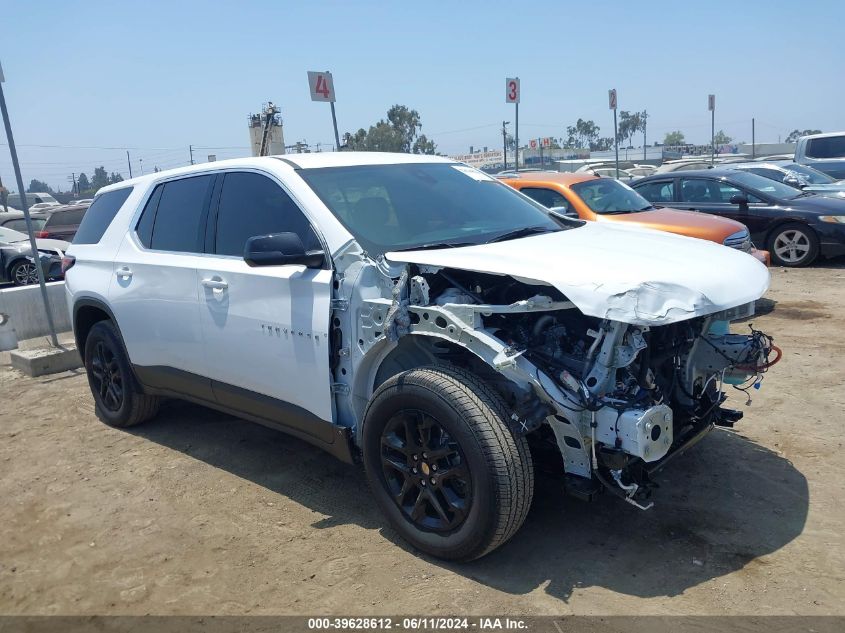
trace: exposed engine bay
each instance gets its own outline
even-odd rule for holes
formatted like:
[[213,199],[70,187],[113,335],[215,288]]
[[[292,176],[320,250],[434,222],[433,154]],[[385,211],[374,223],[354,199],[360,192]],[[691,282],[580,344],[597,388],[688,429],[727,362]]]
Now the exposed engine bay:
[[779,360],[781,353],[769,336],[747,324],[745,334],[730,334],[730,322],[753,317],[754,303],[665,325],[645,326],[586,316],[553,287],[521,281],[508,276],[412,265],[404,266],[399,277],[392,280],[392,299],[365,299],[358,331],[358,353],[362,356],[384,339],[401,369],[401,355],[394,351],[419,334],[436,339],[429,348],[439,362],[457,363],[484,376],[504,397],[512,411],[513,432],[527,435],[533,452],[564,478],[569,492],[585,498],[604,488],[643,510],[650,507],[651,474],[698,441],[717,425],[731,427],[743,414],[723,407],[728,386],[746,392],[759,387],[766,370]]

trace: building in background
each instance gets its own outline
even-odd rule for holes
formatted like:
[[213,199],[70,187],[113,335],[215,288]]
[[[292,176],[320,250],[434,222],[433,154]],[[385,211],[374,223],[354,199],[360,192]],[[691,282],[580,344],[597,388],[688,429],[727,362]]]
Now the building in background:
[[282,117],[279,109],[271,101],[264,105],[260,114],[250,114],[248,118],[251,151],[253,156],[264,156],[284,154],[285,148]]

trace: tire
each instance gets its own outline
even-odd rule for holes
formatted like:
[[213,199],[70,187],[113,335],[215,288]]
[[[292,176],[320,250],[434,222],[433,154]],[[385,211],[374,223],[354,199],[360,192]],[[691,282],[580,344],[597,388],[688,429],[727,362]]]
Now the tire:
[[500,396],[474,374],[454,368],[438,366],[410,370],[392,377],[377,389],[366,410],[363,431],[363,458],[369,484],[379,506],[397,532],[417,549],[441,559],[467,561],[484,556],[510,539],[523,523],[531,504],[534,484],[532,460],[526,438],[514,436],[508,426],[509,414]]
[[26,259],[21,259],[14,263],[9,270],[9,279],[17,286],[29,285],[39,283],[37,269],[34,263]]
[[137,384],[126,353],[116,327],[111,321],[99,321],[92,327],[85,341],[85,366],[91,391],[95,401],[95,411],[99,419],[110,426],[121,428],[130,427],[141,423],[156,415],[160,402],[159,398],[142,393]]
[[768,246],[773,263],[780,266],[793,267],[801,267],[809,265],[816,260],[819,254],[819,240],[814,230],[805,224],[794,222],[777,227],[771,234]]

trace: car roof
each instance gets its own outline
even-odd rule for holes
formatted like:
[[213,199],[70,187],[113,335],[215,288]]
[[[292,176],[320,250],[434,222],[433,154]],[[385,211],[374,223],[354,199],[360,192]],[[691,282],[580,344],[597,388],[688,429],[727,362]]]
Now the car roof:
[[[12,219],[23,219],[25,216],[23,211],[14,211],[4,212],[0,211],[0,222]],[[46,212],[39,209],[39,210],[30,211],[31,218],[44,219],[50,214]]]
[[562,184],[567,186],[589,180],[599,179],[600,177],[590,172],[532,172],[523,177],[521,175],[504,177],[502,180],[515,180],[534,183],[541,183],[541,182]]
[[728,169],[745,168],[773,168],[782,171],[784,170],[784,166],[775,162],[744,162],[742,163],[732,163]]
[[800,138],[808,139],[812,139],[832,137],[845,136],[845,131],[841,131],[837,132],[833,132],[813,134],[802,137]]
[[98,193],[113,191],[129,186],[146,185],[164,178],[202,173],[222,169],[277,166],[282,162],[295,169],[304,169],[369,165],[412,164],[430,163],[455,164],[459,162],[447,157],[419,154],[376,152],[344,152],[323,152],[240,158],[204,163],[152,173],[126,180],[101,188]]
[[661,180],[665,180],[671,178],[683,178],[691,176],[714,178],[725,178],[732,177],[734,170],[722,168],[715,168],[713,169],[687,170],[664,173],[659,174],[655,174],[638,179],[638,182]]

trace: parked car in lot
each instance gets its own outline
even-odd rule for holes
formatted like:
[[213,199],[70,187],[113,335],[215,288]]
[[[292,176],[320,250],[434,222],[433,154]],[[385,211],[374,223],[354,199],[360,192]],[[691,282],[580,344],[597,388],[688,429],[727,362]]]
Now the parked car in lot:
[[[0,225],[0,282],[11,282],[17,285],[25,285],[38,283],[38,274],[28,235]],[[38,253],[38,260],[41,264],[48,279],[57,279],[62,276],[61,267],[62,258],[69,245],[66,241],[54,240],[46,240],[36,239],[36,246]]]
[[585,172],[567,173],[548,172],[516,178],[508,178],[503,181],[546,207],[582,220],[604,222],[620,222],[708,240],[747,252],[768,266],[769,254],[753,247],[748,229],[739,222],[725,218],[655,206],[631,188],[614,180],[603,179]]
[[[8,228],[23,233],[27,233],[27,227],[23,211],[11,211],[7,213],[0,213],[0,226]],[[30,215],[34,231],[38,231],[43,227],[47,220],[49,214],[39,211],[31,211]]]
[[61,206],[49,209],[45,213],[47,218],[46,221],[36,234],[36,237],[58,239],[72,241],[89,206],[84,205],[69,205],[67,206]]
[[670,173],[680,171],[698,170],[711,168],[710,160],[698,159],[693,160],[685,159],[680,159],[678,160],[666,161],[657,168],[655,173],[658,174]]
[[804,136],[798,139],[795,151],[794,162],[812,167],[829,175],[838,180],[845,179],[845,132],[837,132]]
[[845,197],[845,180],[839,181],[824,173],[806,165],[800,165],[791,161],[765,162],[756,162],[733,164],[725,167],[750,172],[785,184],[798,189],[808,192],[835,197]]
[[533,497],[533,459],[549,461],[570,491],[586,498],[604,488],[628,504],[647,509],[651,474],[703,437],[716,424],[731,426],[742,414],[722,408],[724,383],[753,385],[780,354],[765,333],[728,334],[728,322],[749,316],[770,282],[766,267],[741,252],[704,241],[616,224],[553,217],[545,208],[488,175],[442,156],[341,152],[219,161],[140,177],[100,189],[64,260],[68,306],[99,418],[109,424],[126,428],[155,416],[162,395],[184,398],[292,433],[350,462],[362,461],[376,503],[399,534],[422,551],[445,559],[468,560],[483,556],[509,539],[521,526]]
[[[33,209],[37,204],[39,209],[48,206],[60,206],[60,204],[51,194],[44,192],[28,192],[25,194],[28,207],[28,209]],[[21,195],[17,193],[8,194],[7,201],[8,206],[21,210],[23,209]]]
[[669,204],[673,207],[715,214],[742,222],[749,228],[753,242],[768,247],[774,263],[784,266],[805,266],[814,262],[819,255],[829,257],[845,254],[845,200],[813,195],[756,174],[730,169],[716,169],[667,175],[663,174],[640,179],[631,186],[644,197],[655,204]]

